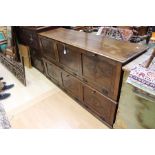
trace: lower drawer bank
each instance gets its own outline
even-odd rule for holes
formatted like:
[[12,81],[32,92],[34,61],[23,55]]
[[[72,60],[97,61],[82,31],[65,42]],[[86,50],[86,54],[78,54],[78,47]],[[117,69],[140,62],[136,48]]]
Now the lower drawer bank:
[[55,64],[45,59],[43,59],[43,63],[44,63],[46,77],[48,78],[58,86],[70,96],[74,99],[89,111],[106,124],[110,127],[113,127],[113,124],[115,120],[115,116],[117,107],[117,102],[114,101],[105,96],[99,92],[92,88],[82,81],[78,79],[78,78],[64,70]]

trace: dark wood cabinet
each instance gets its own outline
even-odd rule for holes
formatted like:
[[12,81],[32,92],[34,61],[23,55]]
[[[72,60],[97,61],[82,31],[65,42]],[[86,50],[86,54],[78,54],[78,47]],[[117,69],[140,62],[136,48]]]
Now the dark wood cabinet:
[[104,96],[100,93],[95,90],[90,88],[91,87],[84,86],[84,104],[96,114],[103,120],[112,126],[114,121],[116,111],[117,103],[111,100]]
[[60,43],[57,43],[57,48],[59,56],[59,60],[60,64],[62,64],[65,69],[70,71],[74,74],[77,75],[81,75],[82,68],[81,65],[81,54],[79,49],[71,46],[69,45],[64,44]]
[[84,107],[85,107],[96,116],[105,122],[112,128],[115,119],[121,86],[123,72],[121,67],[146,51],[148,48],[142,45],[125,42],[112,39],[108,39],[101,36],[98,36],[82,32],[78,32],[73,30],[69,30],[60,28],[53,30],[39,33],[40,43],[43,55],[43,60],[46,72],[46,76],[50,78],[54,82],[60,86],[63,90],[77,101]]
[[68,91],[68,93],[69,93],[76,99],[80,101],[82,101],[82,97],[83,93],[82,84],[78,79],[74,77],[70,74],[64,71],[62,73],[63,86],[66,91]]

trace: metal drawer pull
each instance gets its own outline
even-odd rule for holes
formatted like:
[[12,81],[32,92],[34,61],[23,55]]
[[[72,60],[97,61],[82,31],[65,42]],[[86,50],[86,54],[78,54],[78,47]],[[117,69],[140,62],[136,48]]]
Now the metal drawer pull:
[[69,74],[65,76],[67,77],[71,76],[69,75]]
[[103,88],[102,91],[104,94],[108,95],[108,91]]
[[64,44],[64,52],[63,50],[64,54],[67,54],[67,50]]
[[30,37],[30,42],[34,41],[33,40],[32,34]]
[[73,72],[73,75],[76,76],[77,76],[77,74]]
[[87,52],[87,55],[90,56],[94,57],[98,55],[97,54],[89,52]]

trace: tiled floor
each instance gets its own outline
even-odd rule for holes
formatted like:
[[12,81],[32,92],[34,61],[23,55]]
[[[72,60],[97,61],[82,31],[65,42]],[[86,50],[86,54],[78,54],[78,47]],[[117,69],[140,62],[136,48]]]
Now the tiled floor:
[[109,128],[101,122],[67,95],[51,82],[44,76],[34,68],[30,69],[26,69],[27,85],[26,87],[21,84],[1,63],[0,65],[0,76],[4,77],[5,81],[8,83],[14,83],[16,86],[7,92],[11,92],[11,97],[7,99],[2,101],[2,105],[3,104],[7,113],[12,126],[12,128]]

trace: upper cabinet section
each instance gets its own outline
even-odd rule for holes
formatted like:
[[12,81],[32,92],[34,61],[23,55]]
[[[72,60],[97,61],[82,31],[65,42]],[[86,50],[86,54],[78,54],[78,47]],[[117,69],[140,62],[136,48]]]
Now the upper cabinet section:
[[54,41],[45,37],[43,37],[39,36],[41,50],[43,57],[44,57],[49,60],[54,60],[55,62],[57,58],[56,54],[57,56],[56,49],[56,45]]
[[67,45],[61,43],[57,43],[57,48],[59,57],[59,61],[62,66],[63,64],[63,67],[67,70],[71,71],[73,74],[77,75],[81,75],[82,70],[81,63],[81,56],[80,49]]
[[147,50],[148,47],[143,45],[133,43],[106,38],[102,36],[98,36],[93,34],[89,34],[84,32],[80,32],[72,30],[70,30],[62,28],[58,28],[58,29],[53,30],[40,33],[41,36],[45,36],[45,37],[53,39],[57,41],[62,42],[65,44],[68,44],[93,53],[100,55],[113,60],[123,63],[123,64],[128,62],[129,61],[133,58],[143,53]]

